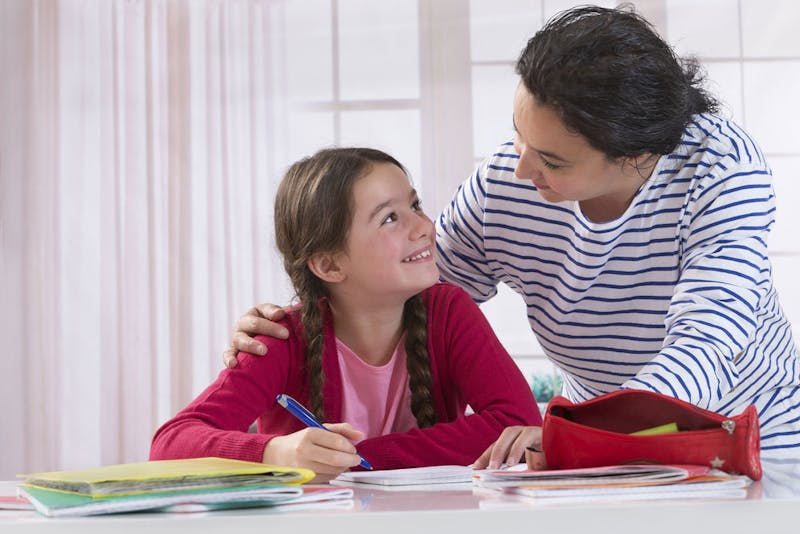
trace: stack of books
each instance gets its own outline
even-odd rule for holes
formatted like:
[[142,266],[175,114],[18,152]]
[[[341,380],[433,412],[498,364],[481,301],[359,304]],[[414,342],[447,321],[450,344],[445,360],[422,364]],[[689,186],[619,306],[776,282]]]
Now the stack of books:
[[314,472],[306,469],[284,467],[220,458],[195,458],[187,459],[120,464],[90,469],[39,473],[24,475],[24,482],[18,486],[18,494],[29,501],[39,513],[49,517],[68,517],[149,510],[176,511],[193,511],[262,506],[279,507],[290,505],[329,502],[352,505],[352,490],[329,487],[310,487],[301,485],[315,477]]
[[533,471],[491,470],[480,472],[474,480],[475,487],[479,492],[501,494],[512,499],[550,503],[619,500],[681,499],[692,498],[733,499],[745,498],[747,488],[752,481],[747,477],[730,475],[705,466],[687,465],[662,465],[643,464],[639,465],[620,465],[579,469]]

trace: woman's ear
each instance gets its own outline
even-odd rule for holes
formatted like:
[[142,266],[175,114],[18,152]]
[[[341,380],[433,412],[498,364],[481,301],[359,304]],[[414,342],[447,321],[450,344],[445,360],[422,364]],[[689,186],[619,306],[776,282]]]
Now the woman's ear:
[[339,254],[329,253],[317,253],[308,260],[307,265],[313,274],[325,282],[334,283],[342,282],[345,278],[345,274],[339,261]]
[[621,158],[622,162],[622,170],[627,174],[636,175],[645,180],[649,178],[659,158],[656,154],[646,153],[638,156],[624,156]]

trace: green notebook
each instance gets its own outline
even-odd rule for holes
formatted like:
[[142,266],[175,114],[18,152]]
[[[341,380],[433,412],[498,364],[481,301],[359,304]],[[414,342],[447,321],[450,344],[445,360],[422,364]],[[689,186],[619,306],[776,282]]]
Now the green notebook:
[[38,473],[23,476],[25,485],[74,493],[92,498],[142,494],[146,493],[232,487],[237,486],[275,484],[299,484],[309,481],[315,476],[314,472],[306,469],[285,467],[221,458],[210,457],[120,464],[89,469]]
[[114,497],[98,498],[22,484],[18,488],[19,494],[27,499],[39,513],[49,517],[71,517],[151,510],[168,510],[183,506],[189,507],[193,511],[199,509],[211,510],[226,508],[237,508],[274,505],[290,502],[303,496],[303,487],[295,485],[271,485],[234,487],[168,492],[158,492]]

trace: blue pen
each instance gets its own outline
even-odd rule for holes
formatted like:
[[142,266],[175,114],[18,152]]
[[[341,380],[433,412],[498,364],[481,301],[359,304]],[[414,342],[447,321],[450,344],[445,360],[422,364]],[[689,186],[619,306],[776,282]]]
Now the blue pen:
[[[330,431],[320,423],[317,420],[311,412],[290,396],[285,394],[279,394],[276,398],[277,402],[299,420],[309,427],[315,427]],[[361,459],[359,466],[372,471],[373,468],[366,459],[359,455]]]

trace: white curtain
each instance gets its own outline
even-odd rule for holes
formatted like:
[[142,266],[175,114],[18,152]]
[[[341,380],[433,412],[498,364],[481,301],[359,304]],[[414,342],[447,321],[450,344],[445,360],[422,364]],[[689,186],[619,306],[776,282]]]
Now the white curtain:
[[286,166],[298,157],[330,144],[362,144],[387,149],[407,164],[432,216],[473,167],[468,4],[462,0],[21,0],[5,0],[0,3],[0,339],[4,340],[0,371],[5,383],[0,389],[0,481],[18,473],[146,460],[152,433],[210,382],[222,367],[221,354],[236,318],[257,301],[287,302],[292,296],[273,244],[271,219],[274,190]]
[[33,470],[65,469],[146,459],[152,432],[211,380],[221,368],[221,353],[235,318],[260,298],[284,301],[290,297],[281,266],[275,260],[271,225],[273,191],[285,162],[278,162],[286,120],[283,106],[281,2],[256,1],[13,0],[0,3],[0,242],[0,268],[2,363],[0,450],[0,480]]

